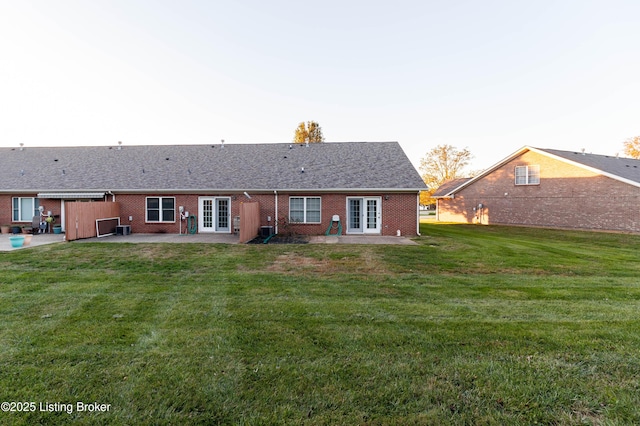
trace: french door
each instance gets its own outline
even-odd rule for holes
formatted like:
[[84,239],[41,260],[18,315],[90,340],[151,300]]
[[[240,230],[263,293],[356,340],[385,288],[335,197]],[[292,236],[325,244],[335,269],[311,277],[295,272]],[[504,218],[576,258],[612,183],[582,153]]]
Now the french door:
[[226,233],[231,232],[231,199],[228,197],[199,197],[199,207],[198,224],[200,232],[211,232]]
[[379,234],[381,230],[381,197],[349,197],[347,200],[347,233]]

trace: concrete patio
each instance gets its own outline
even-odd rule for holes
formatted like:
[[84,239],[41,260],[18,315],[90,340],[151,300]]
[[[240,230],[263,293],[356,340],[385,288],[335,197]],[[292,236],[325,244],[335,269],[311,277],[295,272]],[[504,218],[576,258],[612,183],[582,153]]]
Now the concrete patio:
[[[238,244],[238,236],[231,234],[215,234],[211,233],[191,234],[138,234],[134,233],[129,235],[114,235],[97,238],[89,238],[69,242],[73,244],[92,243],[206,243]],[[407,237],[385,236],[374,236],[342,235],[340,236],[312,236],[309,240],[309,244],[365,244],[388,245],[413,245],[418,244]],[[65,242],[65,234],[43,234],[33,235],[30,244],[17,248],[12,248],[9,240],[10,234],[0,234],[0,252],[14,251],[47,244]]]

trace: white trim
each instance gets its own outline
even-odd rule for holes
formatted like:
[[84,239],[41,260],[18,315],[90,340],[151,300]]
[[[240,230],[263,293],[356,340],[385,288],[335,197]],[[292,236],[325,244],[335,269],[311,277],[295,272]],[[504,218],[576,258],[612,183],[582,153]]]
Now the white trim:
[[[172,196],[146,196],[145,199],[145,216],[144,216],[146,224],[167,224],[176,223],[176,197]],[[166,221],[162,220],[163,216],[162,199],[166,198],[172,198],[174,202],[173,209],[173,215],[174,219],[171,221]],[[148,220],[148,199],[156,197],[159,201],[158,212],[159,210],[159,220],[155,221],[151,220],[152,221]]]
[[[514,185],[519,186],[531,186],[540,185],[540,166],[536,164],[529,165],[528,164],[524,165],[516,165],[514,168]],[[537,175],[537,181],[533,182],[532,177],[533,175]],[[517,178],[524,178],[524,182],[519,183]],[[524,174],[518,174],[518,169],[524,170]],[[537,172],[532,173],[533,169]]]
[[[294,195],[289,197],[289,222],[293,224],[322,224],[322,197],[318,195],[308,196],[298,196]],[[291,221],[291,198],[303,199],[303,221]],[[320,203],[319,214],[319,221],[308,221],[307,218],[308,209],[307,208],[307,203],[309,199],[318,199]]]
[[[346,234],[354,234],[358,235],[365,234],[370,234],[377,235],[382,233],[382,196],[364,196],[360,197],[356,196],[354,197],[345,197],[346,205],[346,226],[345,230]],[[360,219],[361,228],[350,228],[350,200],[361,200],[362,202],[361,206]],[[366,225],[367,218],[366,203],[369,200],[376,200],[376,228],[373,230],[367,230]],[[351,231],[351,229],[361,229],[361,231]]]
[[[232,202],[232,198],[227,196],[200,196],[198,199],[198,233],[229,233],[233,232],[231,213]],[[219,211],[217,202],[220,200],[228,200],[228,213],[227,218],[228,228],[218,228]],[[204,206],[204,201],[208,200],[212,201],[212,220],[211,227],[204,227],[204,216],[203,212]]]

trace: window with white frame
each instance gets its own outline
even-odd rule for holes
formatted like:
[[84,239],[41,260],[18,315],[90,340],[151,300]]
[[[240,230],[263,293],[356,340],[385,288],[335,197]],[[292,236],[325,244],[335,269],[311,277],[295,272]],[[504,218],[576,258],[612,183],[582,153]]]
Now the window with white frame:
[[146,202],[146,222],[175,222],[175,197],[147,197]]
[[540,184],[540,165],[529,165],[527,166],[515,166],[515,185],[536,185]]
[[39,202],[38,198],[30,197],[14,197],[12,200],[12,222],[32,222],[34,216],[40,215],[39,208]]
[[289,221],[293,223],[321,223],[321,197],[290,197],[289,202]]

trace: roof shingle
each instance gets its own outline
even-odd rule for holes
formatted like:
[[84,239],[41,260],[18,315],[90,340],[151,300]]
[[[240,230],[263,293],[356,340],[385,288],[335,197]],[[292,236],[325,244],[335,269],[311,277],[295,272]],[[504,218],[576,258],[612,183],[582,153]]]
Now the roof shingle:
[[368,189],[413,190],[426,189],[421,178],[397,142],[349,142],[345,143],[324,143],[304,145],[292,144],[160,145],[149,146],[95,147],[52,147],[0,148],[0,192],[29,191],[169,191],[226,190],[230,191],[261,190],[364,190]]

